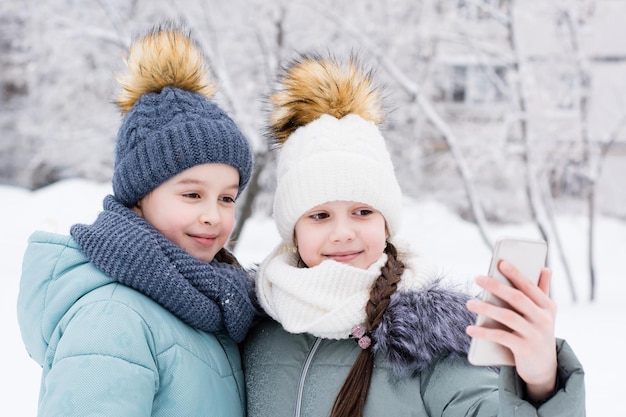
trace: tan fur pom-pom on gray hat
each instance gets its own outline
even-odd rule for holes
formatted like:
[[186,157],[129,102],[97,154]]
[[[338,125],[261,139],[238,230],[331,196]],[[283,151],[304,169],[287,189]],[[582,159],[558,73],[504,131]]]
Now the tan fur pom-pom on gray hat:
[[160,184],[183,171],[196,165],[207,163],[225,163],[237,169],[240,175],[239,188],[240,194],[250,179],[253,166],[253,153],[249,143],[235,123],[212,99],[218,88],[209,77],[208,65],[200,48],[187,31],[172,23],[156,26],[148,35],[133,42],[126,60],[127,71],[117,76],[121,90],[116,101],[124,117],[118,132],[114,170],[112,182],[115,197],[125,205],[130,207]]

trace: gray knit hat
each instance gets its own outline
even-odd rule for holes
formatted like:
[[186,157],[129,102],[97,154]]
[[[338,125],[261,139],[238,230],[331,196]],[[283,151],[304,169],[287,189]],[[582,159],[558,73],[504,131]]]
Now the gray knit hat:
[[126,62],[129,72],[118,79],[123,90],[117,98],[117,104],[125,115],[118,133],[113,177],[112,182],[114,195],[125,205],[130,207],[162,183],[185,170],[199,164],[210,163],[225,163],[237,169],[240,175],[239,194],[243,191],[251,176],[253,165],[253,154],[249,143],[232,119],[211,99],[217,90],[209,80],[206,62],[197,44],[180,29],[169,25],[155,28],[151,33],[131,45],[129,56]]

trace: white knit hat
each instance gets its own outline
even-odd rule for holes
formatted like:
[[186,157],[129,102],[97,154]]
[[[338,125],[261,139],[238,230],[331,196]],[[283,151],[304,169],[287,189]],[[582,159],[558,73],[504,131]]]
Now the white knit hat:
[[281,80],[282,89],[270,97],[274,106],[269,129],[272,137],[281,147],[278,158],[277,183],[274,200],[274,216],[278,230],[285,243],[293,244],[293,233],[296,222],[305,212],[318,205],[332,201],[353,201],[366,204],[380,211],[385,218],[391,240],[399,229],[402,205],[401,191],[396,178],[390,155],[386,148],[385,141],[377,126],[383,116],[381,108],[379,91],[372,86],[371,73],[362,71],[354,58],[344,65],[331,58],[327,59],[303,56],[288,68]]

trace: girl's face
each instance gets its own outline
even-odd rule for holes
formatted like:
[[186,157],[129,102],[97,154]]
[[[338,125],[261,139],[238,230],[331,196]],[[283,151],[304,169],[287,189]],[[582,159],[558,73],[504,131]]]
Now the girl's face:
[[334,201],[319,205],[310,210],[300,217],[296,223],[294,231],[294,238],[301,258],[308,267],[313,267],[328,259],[349,264],[358,268],[366,269],[379,259],[385,248],[388,235],[384,218],[380,212],[365,204],[361,203],[345,201]]
[[141,200],[133,210],[169,239],[191,255],[205,262],[211,262],[215,255],[228,241],[234,225],[235,201],[238,192],[239,176],[238,170],[228,164],[214,163],[207,163],[190,168],[164,182]]

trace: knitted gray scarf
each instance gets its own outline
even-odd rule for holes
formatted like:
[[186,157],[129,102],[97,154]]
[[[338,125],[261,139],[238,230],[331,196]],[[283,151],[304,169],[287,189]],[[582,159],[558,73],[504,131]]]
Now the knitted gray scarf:
[[92,225],[77,224],[71,227],[71,234],[91,262],[102,271],[119,282],[145,294],[191,326],[200,330],[211,332],[226,330],[237,343],[243,340],[255,316],[256,310],[251,299],[251,281],[245,271],[235,266],[214,260],[209,263],[198,260],[170,241],[141,217],[109,195],[103,201],[103,210]]

